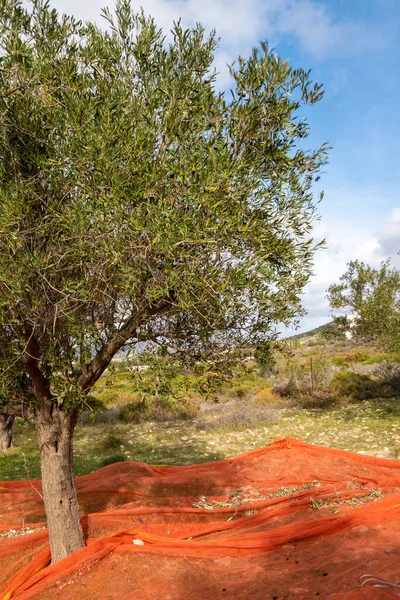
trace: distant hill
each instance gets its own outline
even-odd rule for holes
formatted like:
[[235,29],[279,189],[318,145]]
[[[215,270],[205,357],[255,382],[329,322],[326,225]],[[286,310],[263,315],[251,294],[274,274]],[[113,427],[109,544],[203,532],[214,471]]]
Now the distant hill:
[[316,335],[318,335],[325,330],[331,328],[335,325],[333,321],[332,321],[313,329],[309,331],[298,334],[296,334],[285,339],[291,340],[289,339],[300,339],[308,337],[312,337]]

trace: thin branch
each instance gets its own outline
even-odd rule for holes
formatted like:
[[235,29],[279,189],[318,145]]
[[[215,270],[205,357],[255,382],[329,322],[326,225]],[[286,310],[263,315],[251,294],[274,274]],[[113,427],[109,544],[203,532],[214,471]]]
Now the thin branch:
[[43,500],[43,496],[42,495],[34,486],[31,480],[27,465],[27,462],[25,453],[22,453],[23,458],[24,462],[24,468],[29,482],[34,491],[38,494],[41,499]]
[[158,304],[147,306],[141,313],[139,312],[127,320],[123,327],[116,331],[107,342],[104,342],[102,346],[87,368],[78,375],[78,385],[83,392],[87,393],[93,385],[96,382],[107,367],[116,353],[133,335],[139,326],[147,319],[152,316],[156,315],[165,311],[173,305],[174,292],[171,292],[169,296]]
[[3,374],[7,372],[9,370],[23,357],[27,350],[29,344],[33,335],[33,329],[30,337],[26,343],[26,344],[20,355],[2,372]]

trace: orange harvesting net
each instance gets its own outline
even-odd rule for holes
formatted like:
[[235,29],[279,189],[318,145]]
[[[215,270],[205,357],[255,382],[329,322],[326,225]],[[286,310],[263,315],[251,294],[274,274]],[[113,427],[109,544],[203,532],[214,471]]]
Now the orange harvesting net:
[[[226,460],[184,467],[152,467],[143,463],[127,462],[110,465],[90,475],[76,478],[83,526],[87,540],[86,548],[51,566],[39,481],[0,482],[0,600],[15,598],[19,600],[131,600],[136,599],[203,600],[225,598],[237,600],[295,600],[317,598],[340,600],[370,600],[398,598],[400,574],[400,462],[315,446],[293,438],[285,438],[260,449]],[[10,530],[24,529],[33,533],[10,537]]]

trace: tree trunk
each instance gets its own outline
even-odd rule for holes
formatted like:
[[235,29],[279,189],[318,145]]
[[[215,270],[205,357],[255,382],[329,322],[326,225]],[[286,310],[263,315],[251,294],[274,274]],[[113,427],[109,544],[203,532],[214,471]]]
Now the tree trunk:
[[35,423],[39,440],[40,450],[43,496],[47,519],[52,563],[59,561],[84,546],[83,534],[80,521],[79,508],[74,476],[72,442],[77,416],[74,412],[67,413],[59,409],[53,402],[50,410],[39,410],[35,419]]
[[12,429],[15,416],[12,415],[4,414],[0,413],[0,451],[4,451],[12,447]]

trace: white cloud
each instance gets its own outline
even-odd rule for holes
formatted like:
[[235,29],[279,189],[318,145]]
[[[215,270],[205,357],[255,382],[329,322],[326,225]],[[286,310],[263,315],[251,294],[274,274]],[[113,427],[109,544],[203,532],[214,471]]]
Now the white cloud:
[[[382,42],[377,33],[363,22],[337,21],[328,6],[315,0],[131,0],[134,10],[142,9],[153,17],[166,34],[170,29],[174,20],[181,18],[184,26],[192,26],[197,22],[202,23],[208,31],[215,28],[221,40],[221,52],[228,56],[228,62],[232,62],[240,53],[247,54],[253,45],[257,45],[261,39],[268,39],[273,46],[283,37],[291,39],[307,52],[318,57],[330,53],[353,54],[376,48]],[[105,0],[90,0],[83,2],[76,0],[54,0],[50,3],[60,11],[66,12],[84,20],[95,20],[99,24],[103,23],[99,12],[105,4]],[[108,6],[114,6],[109,1]]]
[[[231,81],[227,64],[232,64],[239,55],[248,56],[252,47],[257,46],[261,40],[267,40],[272,48],[282,39],[295,44],[301,49],[315,58],[321,58],[330,54],[340,55],[357,54],[366,50],[376,49],[382,42],[375,31],[362,22],[337,21],[328,6],[316,0],[132,0],[132,8],[138,12],[143,6],[145,13],[154,17],[157,24],[168,38],[173,22],[181,18],[183,26],[192,27],[199,21],[208,32],[215,28],[220,41],[220,46],[217,50],[214,65],[218,73],[218,86],[222,89],[230,87]],[[59,11],[74,15],[80,19],[96,21],[99,26],[107,25],[99,14],[106,3],[110,7],[115,6],[113,2],[102,0],[51,0],[51,4],[55,6]]]
[[287,0],[280,3],[279,10],[277,10],[275,26],[277,31],[281,34],[289,34],[299,41],[302,47],[311,54],[318,56],[332,52],[347,53],[357,53],[379,47],[383,41],[377,33],[364,23],[347,21],[336,21],[326,5],[312,0]]
[[[331,320],[329,304],[326,296],[326,292],[330,284],[338,281],[340,276],[345,272],[347,263],[351,260],[359,259],[376,268],[384,259],[391,258],[393,265],[400,268],[400,258],[398,254],[400,247],[400,208],[395,208],[387,220],[381,225],[377,224],[365,223],[360,226],[360,221],[346,219],[340,220],[332,220],[324,219],[318,223],[314,230],[316,240],[325,237],[327,241],[327,248],[316,253],[314,264],[314,274],[305,290],[303,301],[308,313],[302,321],[298,332],[307,331]],[[287,335],[292,334],[293,330],[289,330]]]
[[380,256],[382,259],[391,258],[394,263],[398,265],[399,263],[399,259],[398,254],[400,250],[400,208],[396,208],[377,235],[377,243],[376,254]]

